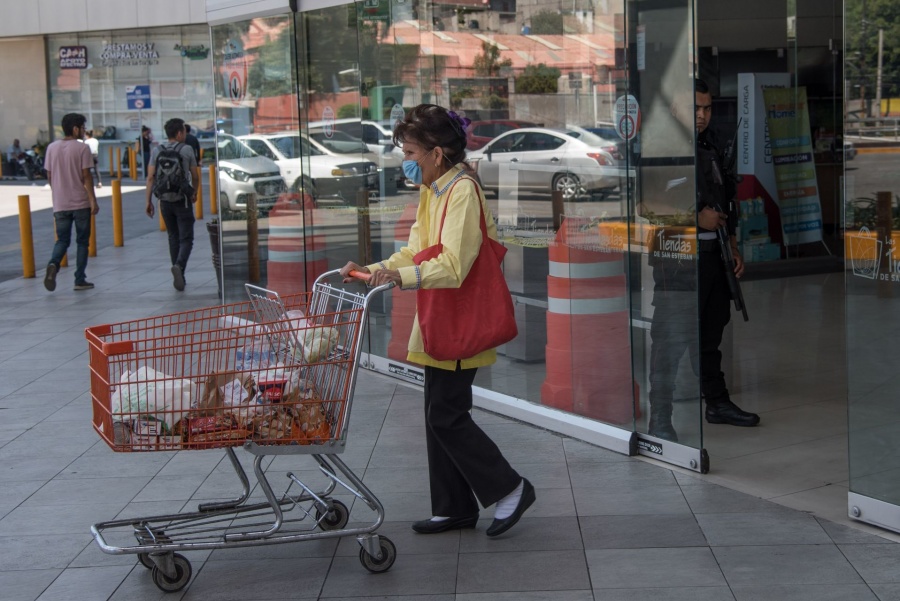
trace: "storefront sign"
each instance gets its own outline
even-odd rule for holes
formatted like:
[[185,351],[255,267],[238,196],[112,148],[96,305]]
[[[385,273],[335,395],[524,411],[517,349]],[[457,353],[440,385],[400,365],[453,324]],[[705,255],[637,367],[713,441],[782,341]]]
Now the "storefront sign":
[[810,132],[807,98],[805,86],[792,89],[767,88],[763,91],[766,108],[766,121],[770,136],[777,191],[777,202],[780,212],[785,245],[822,241],[822,216]]
[[204,45],[184,45],[176,44],[173,49],[179,52],[182,57],[192,60],[205,60],[209,55],[210,49]]
[[155,43],[151,42],[125,42],[121,43],[104,43],[101,52],[102,66],[147,66],[159,64],[159,54],[155,47]]
[[59,63],[60,69],[86,69],[88,66],[88,52],[86,46],[62,46],[59,50]]
[[240,106],[246,95],[246,90],[248,67],[243,47],[242,42],[236,39],[230,39],[226,42],[223,60],[223,73],[225,88],[233,105]]

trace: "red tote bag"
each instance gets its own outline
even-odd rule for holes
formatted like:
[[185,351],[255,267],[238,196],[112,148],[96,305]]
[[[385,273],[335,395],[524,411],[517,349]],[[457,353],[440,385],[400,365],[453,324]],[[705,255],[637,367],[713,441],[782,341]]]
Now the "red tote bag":
[[[504,246],[488,237],[483,204],[479,190],[479,204],[481,211],[482,242],[479,253],[462,285],[458,288],[418,289],[417,294],[417,309],[419,325],[426,354],[437,360],[455,360],[466,359],[510,341],[518,335],[511,295],[500,267],[507,250]],[[441,242],[418,252],[412,260],[417,265],[436,257],[443,251]],[[441,231],[449,202],[448,198],[441,221]]]

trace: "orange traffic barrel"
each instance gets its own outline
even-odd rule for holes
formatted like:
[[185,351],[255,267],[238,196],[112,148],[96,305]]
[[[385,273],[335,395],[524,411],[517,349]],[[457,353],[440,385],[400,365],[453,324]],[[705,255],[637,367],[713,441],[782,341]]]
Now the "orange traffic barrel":
[[546,362],[546,378],[541,389],[542,404],[613,424],[628,424],[636,417],[637,401],[631,366],[631,344],[623,250],[601,246],[596,226],[580,227],[580,219],[566,219],[557,234],[555,242],[548,248],[549,258]]
[[269,214],[269,227],[267,273],[267,286],[281,294],[288,294],[311,291],[316,277],[327,270],[325,237],[316,231],[313,218],[313,198],[307,194],[287,193],[281,195]]
[[[400,361],[406,361],[408,345],[416,312],[416,295],[414,291],[404,290],[394,287],[391,292],[391,335],[387,352],[389,358]],[[406,206],[397,223],[394,230],[394,253],[407,245],[411,228],[416,219],[417,203],[411,203]]]

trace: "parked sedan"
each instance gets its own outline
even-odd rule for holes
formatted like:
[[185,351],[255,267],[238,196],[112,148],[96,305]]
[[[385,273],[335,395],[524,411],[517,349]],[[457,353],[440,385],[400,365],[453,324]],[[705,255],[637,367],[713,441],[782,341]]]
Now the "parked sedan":
[[488,120],[484,121],[475,121],[471,122],[467,129],[467,150],[476,150],[481,148],[486,144],[498,136],[508,131],[519,128],[528,127],[537,127],[542,125],[526,121],[516,120]]
[[216,139],[217,160],[219,175],[218,185],[219,191],[219,202],[223,213],[246,210],[248,200],[251,194],[255,194],[257,198],[257,207],[264,212],[274,205],[279,195],[286,190],[278,165],[268,158],[259,155],[237,138],[228,134],[218,133]]
[[343,131],[333,130],[329,134],[323,129],[310,129],[308,135],[311,142],[317,146],[324,153],[339,157],[346,157],[353,156],[362,157],[376,164],[381,175],[387,181],[395,182],[395,185],[400,185],[405,178],[402,173],[402,151],[391,144],[389,147],[380,143],[376,144],[369,144]]
[[585,195],[607,195],[619,186],[619,170],[614,155],[616,145],[580,128],[519,128],[501,135],[481,149],[468,155],[468,160],[476,171],[485,189],[499,195],[500,191],[561,192],[566,202]]
[[370,161],[357,157],[334,156],[325,152],[305,136],[294,132],[286,132],[281,134],[240,136],[242,140],[255,151],[264,156],[271,158],[278,166],[286,184],[294,191],[304,190],[315,198],[320,204],[330,199],[336,199],[342,201],[353,201],[359,188],[373,188],[377,182],[377,166]]

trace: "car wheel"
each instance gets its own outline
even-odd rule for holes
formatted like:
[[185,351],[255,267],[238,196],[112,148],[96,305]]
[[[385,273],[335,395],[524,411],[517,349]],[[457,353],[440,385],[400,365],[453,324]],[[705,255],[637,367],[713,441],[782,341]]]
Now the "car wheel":
[[555,175],[552,185],[552,190],[561,192],[564,200],[569,201],[575,200],[578,195],[584,193],[579,177],[572,173],[566,172]]

